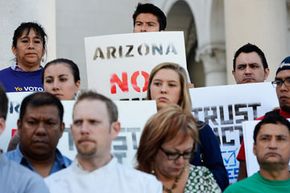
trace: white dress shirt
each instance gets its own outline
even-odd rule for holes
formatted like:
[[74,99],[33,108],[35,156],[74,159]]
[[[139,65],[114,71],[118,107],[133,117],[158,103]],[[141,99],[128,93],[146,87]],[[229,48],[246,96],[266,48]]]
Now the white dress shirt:
[[141,172],[132,168],[128,168],[116,162],[118,161],[114,157],[108,164],[91,172],[85,171],[78,163],[77,159],[67,168],[60,171],[52,175],[45,179],[45,181],[47,184],[51,193],[94,193],[98,192],[99,193],[162,193],[162,187],[161,183],[157,180],[155,176]]

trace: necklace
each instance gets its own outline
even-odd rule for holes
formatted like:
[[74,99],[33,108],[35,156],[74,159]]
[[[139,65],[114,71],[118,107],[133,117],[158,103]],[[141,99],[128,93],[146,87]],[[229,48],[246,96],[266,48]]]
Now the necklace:
[[173,190],[176,188],[179,181],[185,169],[183,169],[179,175],[175,177],[177,178],[174,179],[174,181],[171,187],[172,188],[168,188],[163,185],[163,190],[168,193],[173,193]]

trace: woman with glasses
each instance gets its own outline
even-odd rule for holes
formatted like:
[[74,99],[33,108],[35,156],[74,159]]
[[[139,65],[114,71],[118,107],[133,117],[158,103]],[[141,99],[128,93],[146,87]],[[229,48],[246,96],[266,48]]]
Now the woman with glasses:
[[183,109],[176,105],[169,105],[160,110],[147,121],[141,136],[139,147],[137,151],[137,169],[154,175],[163,183],[163,193],[184,193],[191,192],[216,193],[221,191],[212,174],[206,167],[200,166],[194,166],[188,163],[193,151],[195,142],[198,142],[198,132],[195,120],[192,115],[183,111]]
[[[171,104],[176,104],[180,106],[183,110],[189,114],[191,114],[192,105],[188,87],[189,87],[186,72],[184,68],[179,65],[175,63],[166,62],[160,64],[153,68],[150,74],[147,95],[147,99],[156,101],[158,111],[167,106]],[[191,159],[190,163],[197,166],[204,166],[208,168],[212,173],[220,188],[223,190],[229,185],[228,175],[224,165],[219,144],[215,135],[212,130],[210,126],[204,122],[198,121],[197,124],[199,135],[199,143],[197,143]]]

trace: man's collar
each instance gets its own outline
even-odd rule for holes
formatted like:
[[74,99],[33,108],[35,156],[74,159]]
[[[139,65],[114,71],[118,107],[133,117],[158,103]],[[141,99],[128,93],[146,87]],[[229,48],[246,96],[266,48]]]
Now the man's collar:
[[290,113],[282,110],[281,108],[279,111],[279,114],[285,118],[290,118]]

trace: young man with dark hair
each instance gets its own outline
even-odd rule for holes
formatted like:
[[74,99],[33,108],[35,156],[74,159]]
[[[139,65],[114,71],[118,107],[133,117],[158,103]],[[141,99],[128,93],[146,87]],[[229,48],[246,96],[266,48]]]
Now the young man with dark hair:
[[[261,49],[255,45],[253,44],[247,43],[238,49],[235,53],[233,61],[233,68],[232,73],[234,77],[237,84],[253,83],[264,82],[267,78],[269,74],[269,69],[267,61],[265,55]],[[239,171],[238,180],[242,179],[247,176],[246,169],[246,164],[244,160],[240,159],[239,155],[238,158],[239,162],[240,161],[239,167]],[[242,145],[243,147],[243,143],[242,141]]]
[[237,84],[250,83],[260,82],[264,82],[267,78],[269,74],[269,69],[267,61],[265,56],[262,50],[255,45],[248,43],[241,47],[237,50],[234,56],[233,63],[233,68],[232,73],[234,77]]
[[136,32],[156,32],[165,30],[167,23],[166,17],[162,10],[156,6],[152,4],[148,3],[144,4],[139,3],[132,17],[133,17],[133,21],[134,27],[133,31]]
[[[43,180],[40,176],[32,172],[13,161],[7,159],[0,153],[0,186],[1,192],[10,193],[49,193],[49,192]],[[5,122],[7,114],[8,106],[8,99],[4,91],[0,85],[0,135],[5,128]]]
[[254,193],[263,192],[282,193],[289,192],[290,188],[290,175],[288,165],[290,158],[290,123],[282,116],[277,111],[273,111],[266,114],[260,122],[255,126],[254,133],[253,137],[254,141],[253,151],[257,158],[260,168],[259,172],[257,172],[253,175],[228,187],[225,191],[225,193],[245,193],[243,192]]

